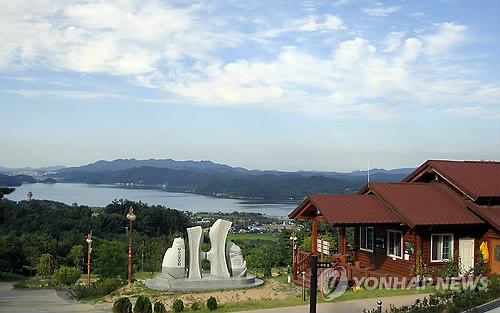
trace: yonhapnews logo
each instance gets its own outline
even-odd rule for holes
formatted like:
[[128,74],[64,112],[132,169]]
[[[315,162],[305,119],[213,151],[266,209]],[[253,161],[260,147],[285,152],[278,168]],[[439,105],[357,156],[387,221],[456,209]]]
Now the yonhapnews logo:
[[375,277],[354,277],[349,281],[347,275],[347,271],[345,267],[341,266],[335,266],[335,267],[324,270],[319,277],[319,284],[324,300],[331,301],[345,293],[351,286],[360,289],[373,290],[377,289],[394,290],[408,290],[414,288],[418,290],[423,290],[430,285],[436,285],[436,289],[441,290],[450,290],[454,291],[465,290],[487,290],[487,277],[475,277],[447,278],[439,277],[434,280],[430,276],[419,280],[415,277],[410,278],[404,277],[383,277],[379,278]]
[[346,268],[342,266],[337,266],[325,270],[321,273],[320,280],[320,289],[322,292],[323,299],[327,301],[331,301],[336,298],[340,296],[346,292],[348,288],[348,284],[347,273]]

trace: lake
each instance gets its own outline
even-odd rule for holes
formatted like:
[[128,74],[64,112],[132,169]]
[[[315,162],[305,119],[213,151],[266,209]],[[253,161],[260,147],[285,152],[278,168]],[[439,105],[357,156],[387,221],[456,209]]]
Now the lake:
[[252,212],[261,213],[266,215],[283,217],[288,215],[301,202],[292,200],[288,201],[273,201],[228,199],[212,197],[188,193],[176,193],[153,189],[141,189],[125,188],[112,185],[94,185],[65,183],[47,184],[38,183],[36,184],[24,184],[16,188],[14,192],[4,197],[13,201],[27,200],[28,191],[33,193],[33,199],[43,199],[56,201],[65,203],[70,205],[74,203],[96,207],[103,207],[110,203],[116,199],[126,199],[134,201],[141,201],[150,205],[161,205],[170,208],[195,212],[219,212],[230,213],[235,211]]

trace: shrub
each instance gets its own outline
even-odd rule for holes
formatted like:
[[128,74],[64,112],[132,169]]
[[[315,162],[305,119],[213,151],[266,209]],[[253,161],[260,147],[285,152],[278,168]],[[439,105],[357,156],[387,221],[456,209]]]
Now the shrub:
[[116,277],[117,278],[111,278],[101,279],[94,283],[89,286],[79,286],[74,290],[74,294],[77,299],[93,298],[105,296],[116,290],[122,286],[123,282],[120,278]]
[[[488,288],[485,290],[480,290],[464,289],[456,291],[452,291],[436,292],[427,297],[422,300],[417,299],[414,305],[397,307],[391,305],[390,310],[391,313],[409,313],[432,312],[463,312],[468,311],[484,303],[488,302],[497,298],[500,293],[500,277],[497,275],[491,275],[486,283]],[[366,310],[362,311],[368,313],[373,313],[377,312],[376,309],[370,310]]]
[[453,255],[453,259],[450,260],[445,262],[442,269],[440,271],[440,275],[438,276],[445,277],[459,277],[462,271],[461,265],[460,262],[459,252],[455,251]]
[[476,252],[476,262],[473,269],[473,275],[476,276],[481,276],[487,274],[491,269],[487,267],[486,267],[483,254],[481,250],[479,248]]
[[131,313],[132,311],[132,305],[128,297],[123,297],[114,302],[113,309],[112,308],[113,313]]
[[500,276],[497,274],[492,274],[494,275],[490,275],[487,282],[487,287],[488,287],[486,291],[488,295],[488,297],[493,298],[491,299],[498,297],[498,296],[500,293]]
[[182,300],[180,299],[175,299],[173,303],[172,308],[174,311],[175,312],[182,312],[184,309],[184,304]]
[[145,296],[140,295],[137,300],[134,306],[133,311],[135,313],[152,313],[152,305],[149,298]]
[[80,277],[80,269],[75,267],[61,266],[59,269],[54,272],[53,277],[53,278],[57,283],[65,285],[72,285],[76,283]]
[[210,310],[211,311],[215,310],[216,308],[217,310],[217,306],[218,306],[216,298],[212,296],[213,297],[210,297],[207,301],[207,306]]
[[157,313],[163,313],[167,312],[166,308],[165,308],[164,304],[159,301],[157,301],[154,305],[154,312]]
[[196,311],[200,309],[201,307],[200,303],[198,302],[193,302],[191,305],[191,309],[194,311]]

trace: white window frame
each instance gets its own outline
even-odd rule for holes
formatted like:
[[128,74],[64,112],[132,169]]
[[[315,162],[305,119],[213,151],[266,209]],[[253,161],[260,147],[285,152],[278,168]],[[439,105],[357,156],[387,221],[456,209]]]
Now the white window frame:
[[[431,233],[430,246],[430,259],[431,263],[440,263],[449,261],[453,259],[454,249],[454,234],[452,233],[433,233],[432,235]],[[433,260],[432,256],[433,252],[433,236],[442,236],[440,237],[446,236],[450,236],[451,238],[451,253],[450,258],[446,259],[440,258],[442,259],[437,260]],[[443,249],[444,245],[442,245],[441,248],[441,257],[443,254]]]
[[[374,244],[374,239],[375,235],[374,231],[374,227],[360,227],[360,233],[359,244],[360,250],[369,252],[373,252]],[[366,248],[362,248],[361,243],[362,232],[362,228],[366,228],[366,229],[370,228],[372,231],[371,249]],[[368,246],[368,232],[366,231],[365,233],[366,237],[365,239],[366,245],[367,248]]]
[[[403,259],[403,245],[404,241],[403,236],[403,232],[399,230],[395,230],[389,229],[387,231],[387,256],[400,259]],[[395,233],[399,233],[401,236],[401,246],[400,244],[401,250],[401,256],[399,256],[392,254],[392,251],[390,251],[390,234],[391,232]]]

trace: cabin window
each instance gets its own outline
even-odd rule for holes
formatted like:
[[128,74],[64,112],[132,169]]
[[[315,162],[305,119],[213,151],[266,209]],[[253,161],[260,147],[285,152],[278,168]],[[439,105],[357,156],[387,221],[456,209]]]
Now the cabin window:
[[388,241],[387,248],[388,246],[387,255],[389,256],[398,258],[402,258],[403,238],[402,232],[400,231],[392,230],[388,230]]
[[431,234],[431,262],[439,262],[448,261],[453,258],[453,234]]
[[360,227],[360,249],[366,251],[373,252],[374,240],[374,228],[372,227]]

